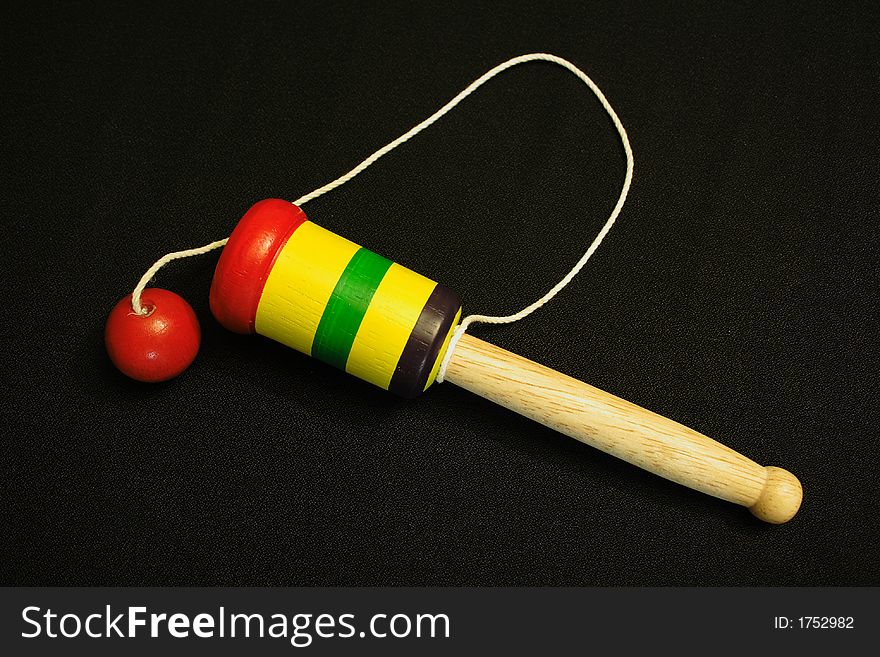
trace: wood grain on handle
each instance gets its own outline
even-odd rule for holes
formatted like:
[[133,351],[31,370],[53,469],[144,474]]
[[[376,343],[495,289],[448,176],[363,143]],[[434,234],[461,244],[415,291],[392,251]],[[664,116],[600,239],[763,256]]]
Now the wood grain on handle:
[[784,523],[792,518],[800,506],[802,494],[801,485],[794,475],[780,468],[762,466],[720,443],[678,423],[568,376],[466,334],[460,340],[448,365],[446,380],[542,424],[656,474],[704,493],[748,507],[758,518],[771,523]]

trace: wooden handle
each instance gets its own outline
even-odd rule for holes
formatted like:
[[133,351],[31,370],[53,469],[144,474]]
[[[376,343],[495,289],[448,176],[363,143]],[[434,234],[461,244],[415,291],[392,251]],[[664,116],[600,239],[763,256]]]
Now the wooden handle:
[[716,441],[680,424],[556,371],[465,334],[458,343],[447,369],[446,380],[560,432],[663,477],[713,496],[745,506],[757,517],[767,522],[779,524],[789,521],[799,509],[802,497],[802,488],[797,478],[784,469],[762,466]]

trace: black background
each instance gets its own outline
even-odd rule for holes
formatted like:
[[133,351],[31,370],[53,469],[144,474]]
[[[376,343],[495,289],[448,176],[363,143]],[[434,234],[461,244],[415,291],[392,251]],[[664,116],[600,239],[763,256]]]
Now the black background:
[[[2,35],[3,372],[0,583],[9,584],[655,585],[878,584],[876,322],[878,18],[870,3],[577,3],[278,3],[4,4]],[[474,329],[472,333],[701,430],[762,463],[787,467],[805,484],[805,506],[790,525],[766,526],[740,508],[676,486],[446,385],[408,403],[265,339],[232,335],[215,324],[206,304],[215,255],[170,265],[155,281],[190,300],[203,323],[202,353],[189,371],[167,385],[137,385],[116,372],[105,355],[101,336],[106,314],[160,255],[224,237],[252,202],[271,196],[293,199],[329,181],[428,115],[481,73],[513,55],[544,50],[570,59],[598,81],[630,133],[636,158],[633,190],[616,227],[582,274],[546,308],[514,326]],[[617,136],[594,97],[563,69],[539,62],[507,71],[433,127],[347,185],[304,208],[314,221],[460,291],[470,312],[509,313],[538,297],[566,272],[604,221],[619,191],[625,165]]]

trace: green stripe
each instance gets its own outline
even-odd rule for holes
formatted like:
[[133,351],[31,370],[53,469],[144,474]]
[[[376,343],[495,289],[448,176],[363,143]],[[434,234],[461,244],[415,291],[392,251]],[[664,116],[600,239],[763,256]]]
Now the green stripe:
[[337,283],[321,317],[313,342],[311,355],[325,362],[344,370],[349,354],[363,318],[378,287],[393,262],[364,248],[360,248],[353,256]]

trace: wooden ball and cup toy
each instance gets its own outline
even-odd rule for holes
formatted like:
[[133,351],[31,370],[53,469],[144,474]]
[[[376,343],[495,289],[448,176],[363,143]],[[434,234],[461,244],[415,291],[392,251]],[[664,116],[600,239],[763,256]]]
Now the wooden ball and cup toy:
[[[302,209],[286,200],[268,199],[255,204],[240,221],[223,248],[211,285],[210,308],[217,320],[230,331],[264,335],[405,398],[417,397],[434,383],[461,318],[461,298],[450,289],[327,230],[308,220]],[[802,491],[798,478],[782,468],[762,466],[701,433],[582,382],[464,333],[460,336],[446,364],[445,380],[571,437],[677,483],[748,508],[758,519],[775,524],[788,522],[800,508]],[[105,335],[109,355],[121,372],[141,381],[164,381],[184,371],[198,352],[200,330],[194,312],[182,298],[168,291],[148,287],[142,294],[142,313],[134,313],[130,296],[119,302],[108,318]]]

